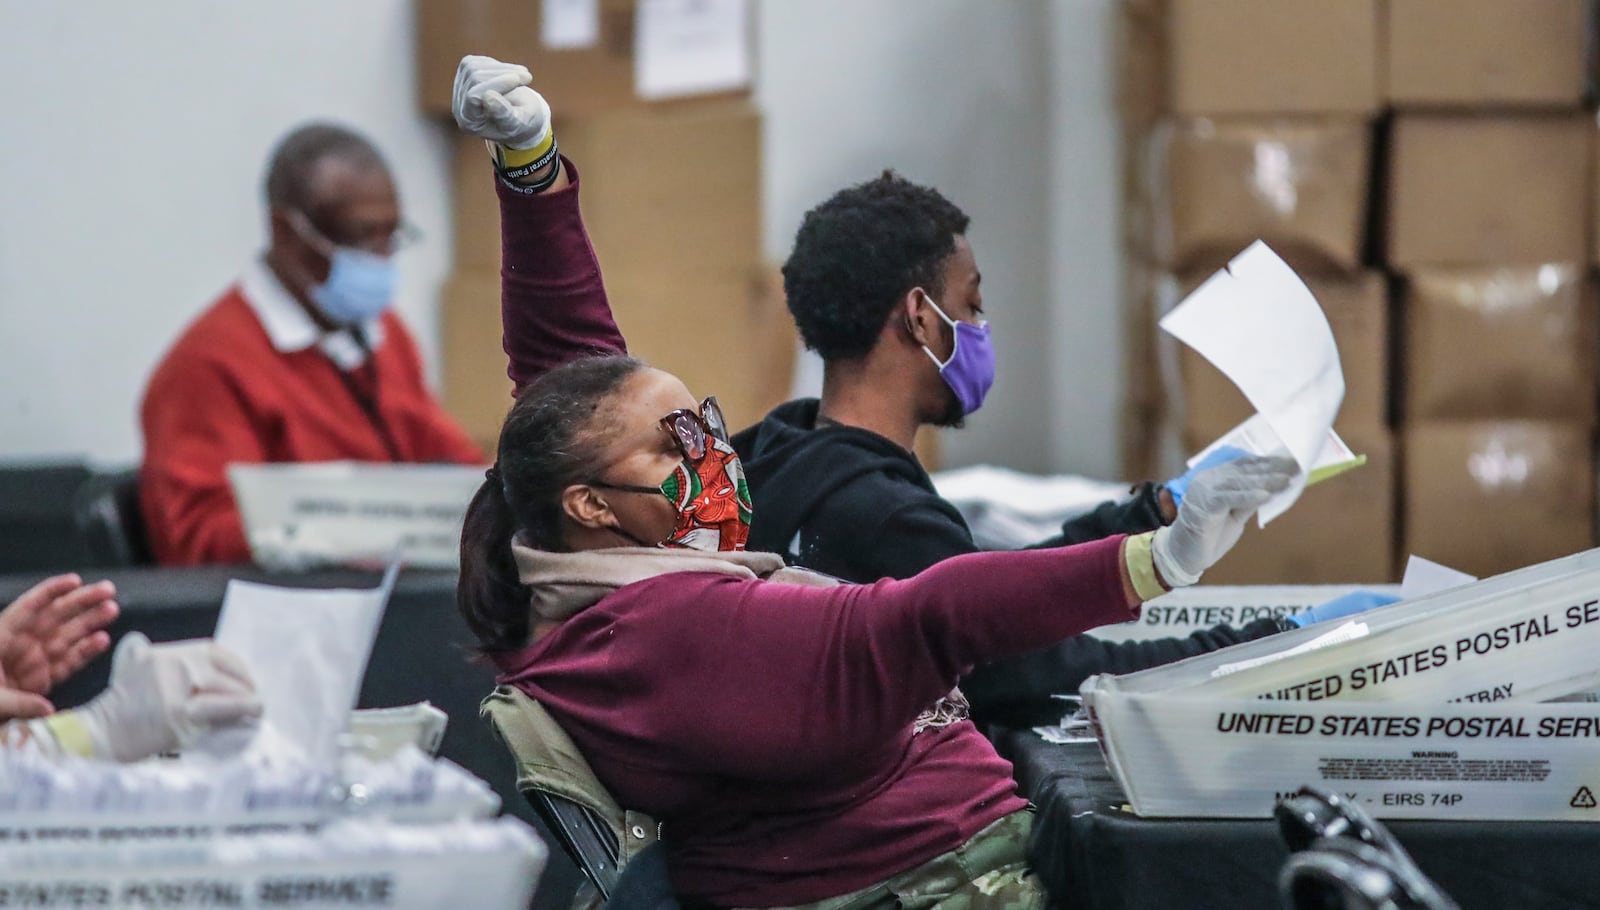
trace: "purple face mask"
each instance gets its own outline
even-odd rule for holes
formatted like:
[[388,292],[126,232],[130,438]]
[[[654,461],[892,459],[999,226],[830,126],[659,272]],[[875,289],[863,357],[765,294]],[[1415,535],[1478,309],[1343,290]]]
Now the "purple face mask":
[[971,414],[979,409],[994,381],[996,370],[996,360],[990,337],[990,330],[986,320],[976,325],[952,320],[933,300],[931,296],[924,295],[939,316],[954,329],[954,346],[949,359],[943,362],[924,344],[923,349],[938,367],[941,377],[956,396],[965,414]]

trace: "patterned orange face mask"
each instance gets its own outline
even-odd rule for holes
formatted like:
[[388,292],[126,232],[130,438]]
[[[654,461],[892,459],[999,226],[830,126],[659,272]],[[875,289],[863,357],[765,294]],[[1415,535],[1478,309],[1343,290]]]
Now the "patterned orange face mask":
[[662,545],[707,551],[735,551],[744,549],[748,538],[752,513],[751,498],[740,459],[728,443],[714,437],[709,440],[703,457],[695,464],[685,461],[679,465],[661,486],[661,490],[673,504],[678,514],[678,524]]
[[[592,485],[636,493],[665,495],[677,513],[677,524],[667,538],[654,546],[714,551],[740,551],[745,549],[753,510],[750,494],[739,457],[729,443],[725,420],[714,398],[705,399],[698,414],[683,408],[661,419],[662,428],[670,435],[685,458],[658,488],[593,481]],[[643,546],[649,545],[619,527],[617,532]]]

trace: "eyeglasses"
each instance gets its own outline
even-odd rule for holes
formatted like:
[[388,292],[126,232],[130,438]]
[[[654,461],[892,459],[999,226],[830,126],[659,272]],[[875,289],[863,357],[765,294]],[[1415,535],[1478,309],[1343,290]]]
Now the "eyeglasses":
[[695,464],[703,460],[709,448],[707,441],[708,435],[726,444],[731,440],[724,416],[714,396],[703,399],[698,411],[684,408],[672,411],[660,419],[660,425],[671,437],[686,460]]
[[331,257],[335,248],[346,247],[380,255],[388,256],[419,242],[423,236],[422,230],[411,223],[403,220],[393,232],[382,234],[368,232],[362,236],[348,238],[335,236],[317,227],[310,217],[300,211],[291,209],[289,213],[290,223],[303,238],[325,256]]

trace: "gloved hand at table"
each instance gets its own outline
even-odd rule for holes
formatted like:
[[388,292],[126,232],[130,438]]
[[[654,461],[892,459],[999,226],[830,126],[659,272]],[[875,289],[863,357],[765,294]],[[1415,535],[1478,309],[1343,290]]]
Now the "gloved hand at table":
[[1314,624],[1358,614],[1374,608],[1390,605],[1401,600],[1398,596],[1373,591],[1357,590],[1288,617],[1288,621],[1301,628]]

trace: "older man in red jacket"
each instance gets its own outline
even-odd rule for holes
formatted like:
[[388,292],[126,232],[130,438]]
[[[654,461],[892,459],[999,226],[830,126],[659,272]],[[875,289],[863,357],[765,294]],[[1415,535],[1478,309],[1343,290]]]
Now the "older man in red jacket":
[[396,278],[392,255],[405,236],[393,177],[376,149],[364,138],[337,125],[315,124],[295,130],[280,143],[270,162],[265,188],[270,217],[270,246],[219,299],[187,328],[153,373],[141,409],[146,458],[141,475],[141,499],[154,555],[163,564],[246,562],[251,554],[226,474],[229,463],[340,461],[480,463],[483,455],[425,387],[417,345],[390,307]]

